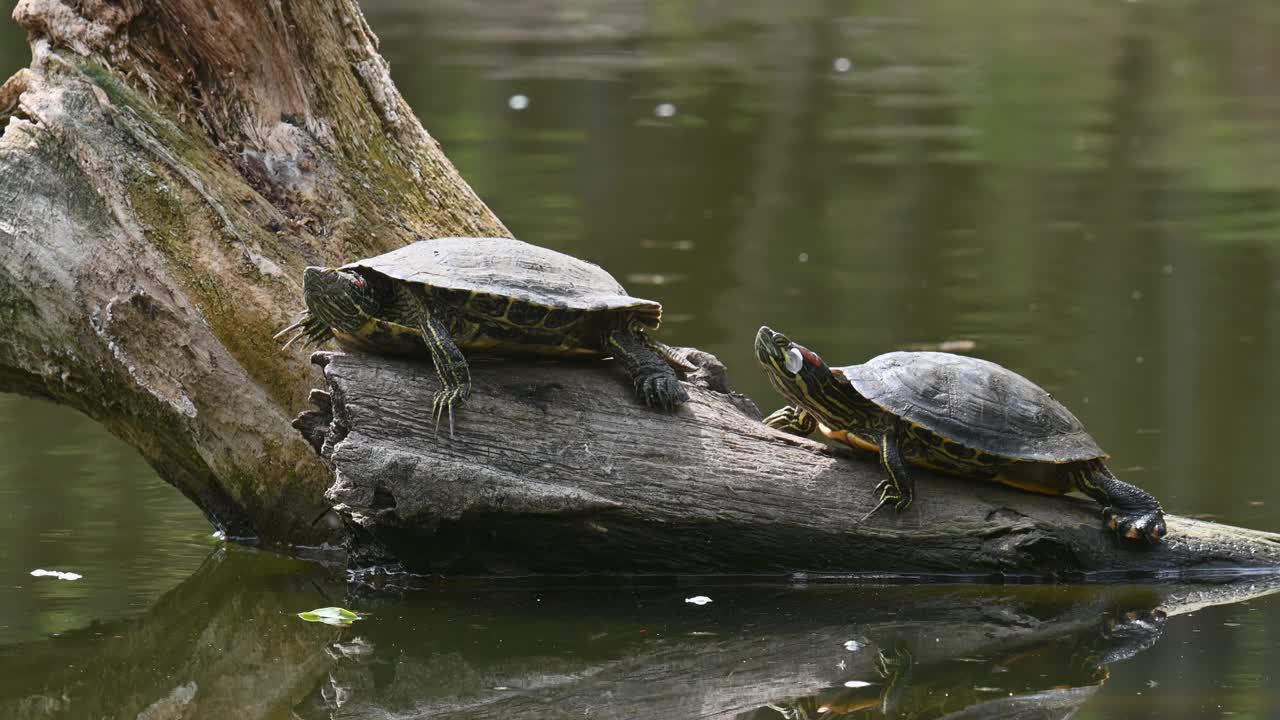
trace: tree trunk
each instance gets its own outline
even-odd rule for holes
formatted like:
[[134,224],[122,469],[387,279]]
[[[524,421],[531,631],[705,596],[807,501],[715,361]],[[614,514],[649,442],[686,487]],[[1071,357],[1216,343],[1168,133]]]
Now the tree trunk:
[[762,424],[748,401],[729,393],[718,361],[695,350],[689,359],[702,367],[689,388],[692,400],[671,416],[636,403],[620,371],[606,363],[474,363],[472,398],[458,416],[455,436],[433,427],[429,408],[437,383],[430,365],[358,354],[316,353],[328,387],[312,395],[319,408],[294,421],[335,469],[328,497],[364,540],[357,562],[397,561],[413,571],[457,573],[739,573],[743,574],[950,573],[1066,579],[1159,577],[1280,566],[1280,535],[1169,516],[1169,536],[1160,544],[1121,542],[1102,527],[1099,506],[1084,499],[1043,497],[997,485],[918,472],[916,502],[900,516],[886,510],[862,522],[883,472],[872,456],[776,432]]
[[282,354],[272,336],[299,309],[301,268],[384,252],[421,235],[506,235],[504,227],[471,192],[400,97],[355,0],[120,0],[21,0],[12,16],[28,30],[34,61],[0,87],[0,261],[0,389],[40,396],[78,408],[139,449],[163,478],[177,486],[228,534],[286,543],[316,542],[324,536],[311,522],[323,509],[327,472],[287,424],[305,396],[309,371],[301,354]]

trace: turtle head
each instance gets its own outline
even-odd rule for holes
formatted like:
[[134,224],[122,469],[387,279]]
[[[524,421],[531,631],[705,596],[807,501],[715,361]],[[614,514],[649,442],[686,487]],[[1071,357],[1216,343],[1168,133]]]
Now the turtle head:
[[377,316],[380,305],[371,282],[357,271],[351,270],[316,267],[306,267],[303,278],[304,300],[311,318],[330,328],[349,334],[354,334],[372,318]]
[[755,340],[755,351],[757,359],[773,386],[786,397],[807,406],[812,404],[811,399],[820,394],[821,390],[832,382],[833,375],[830,367],[814,352],[766,326],[761,326]]
[[774,331],[766,326],[762,326],[757,333],[755,344],[757,358],[764,369],[788,379],[792,379],[816,373],[829,374],[831,370],[818,355],[800,344],[793,342],[784,334]]

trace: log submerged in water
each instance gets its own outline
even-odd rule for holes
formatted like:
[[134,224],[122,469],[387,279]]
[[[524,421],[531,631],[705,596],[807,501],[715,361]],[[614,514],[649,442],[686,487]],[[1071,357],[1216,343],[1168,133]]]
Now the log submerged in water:
[[473,397],[458,416],[455,435],[435,428],[429,413],[437,383],[430,364],[365,355],[319,352],[311,359],[322,369],[327,389],[311,394],[319,409],[301,415],[294,423],[330,463],[336,479],[326,494],[358,538],[353,563],[397,562],[411,571],[468,574],[580,573],[737,574],[949,573],[1062,579],[1167,577],[1257,569],[1280,570],[1280,535],[1169,515],[1169,536],[1158,546],[1119,541],[1102,527],[1098,505],[1084,499],[1042,497],[997,485],[918,472],[916,503],[900,516],[885,511],[863,522],[882,471],[873,457],[765,428],[750,401],[729,392],[720,363],[705,353],[686,351],[700,370],[689,379],[690,402],[672,415],[654,412],[635,402],[620,371],[606,362],[477,362],[472,365]]

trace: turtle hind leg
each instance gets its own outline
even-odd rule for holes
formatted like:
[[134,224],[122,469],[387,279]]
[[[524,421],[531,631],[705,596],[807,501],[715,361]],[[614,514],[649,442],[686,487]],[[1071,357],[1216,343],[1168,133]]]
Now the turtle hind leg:
[[614,329],[605,339],[605,348],[621,365],[632,381],[636,394],[647,406],[671,411],[688,400],[688,396],[670,364],[652,348],[640,333]]
[[803,437],[810,435],[817,429],[818,422],[812,415],[802,408],[791,406],[784,406],[763,419],[764,424],[776,430]]
[[1104,506],[1103,514],[1105,524],[1120,536],[1127,539],[1144,539],[1150,542],[1157,542],[1166,534],[1167,530],[1162,508],[1157,500],[1144,490],[1118,479],[1099,460],[1076,466],[1070,471],[1076,487]]

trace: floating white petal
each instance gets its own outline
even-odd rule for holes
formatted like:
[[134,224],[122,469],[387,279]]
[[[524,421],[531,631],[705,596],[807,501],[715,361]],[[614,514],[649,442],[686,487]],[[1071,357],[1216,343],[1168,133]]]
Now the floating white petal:
[[55,577],[61,580],[77,580],[82,578],[83,576],[77,573],[52,570],[37,569],[30,572],[30,575],[38,577],[45,576]]

